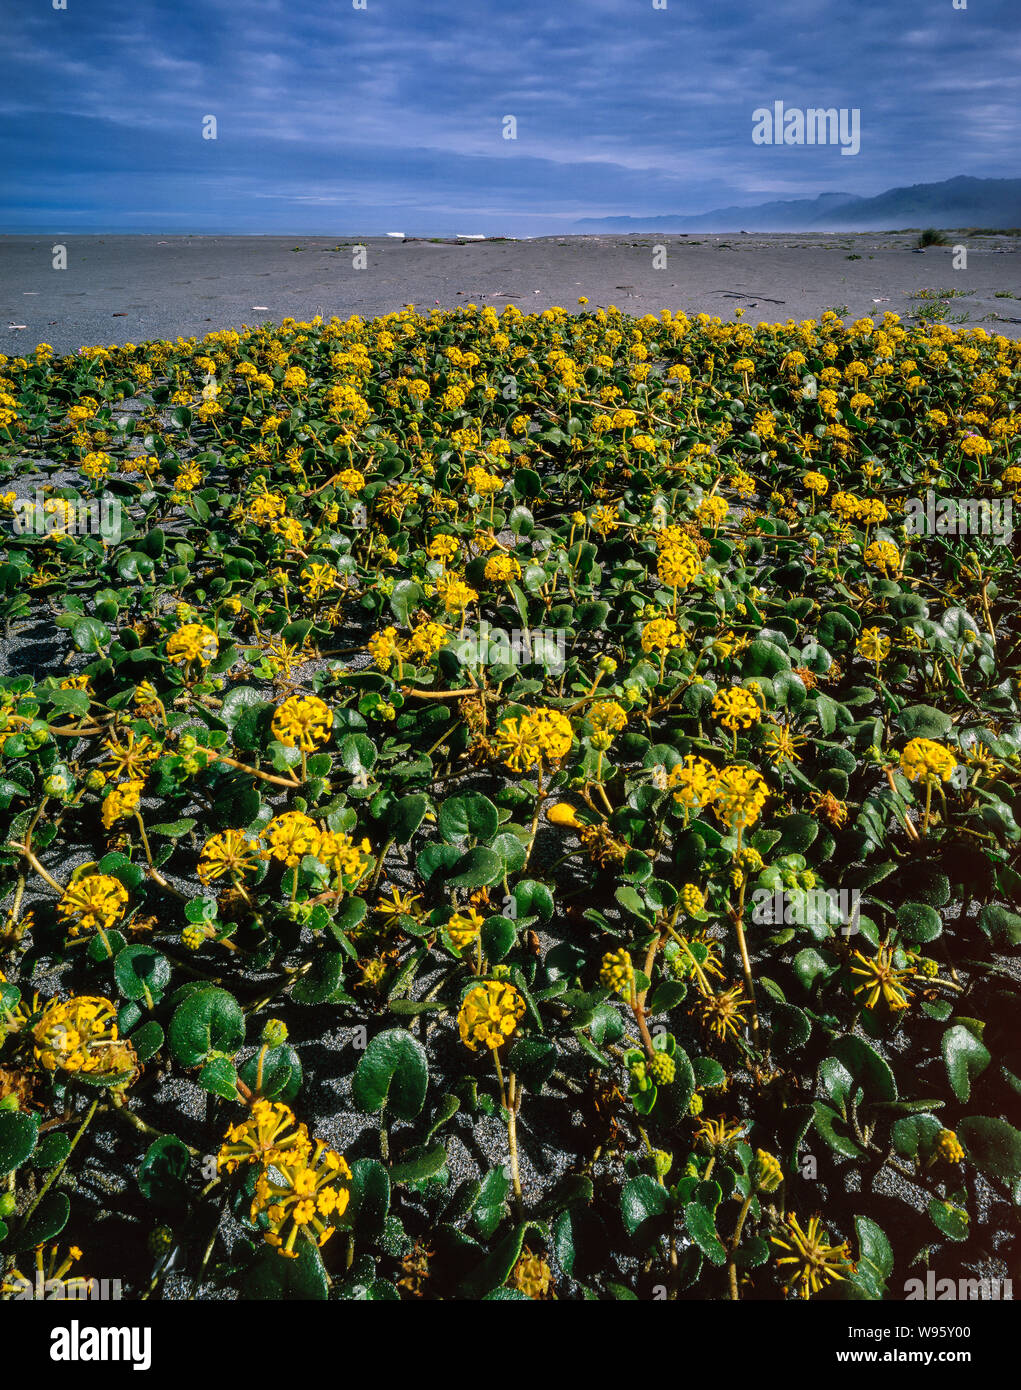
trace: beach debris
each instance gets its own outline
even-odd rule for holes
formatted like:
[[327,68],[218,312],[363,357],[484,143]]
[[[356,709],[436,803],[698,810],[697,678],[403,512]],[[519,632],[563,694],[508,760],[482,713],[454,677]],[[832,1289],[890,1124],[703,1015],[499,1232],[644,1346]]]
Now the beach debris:
[[252,311],[267,311],[269,306],[252,306]]
[[402,232],[389,232],[385,235],[390,238],[405,239],[405,234]]
[[457,234],[457,240],[462,241],[485,241],[486,237],[481,234],[472,234],[468,235],[462,234]]
[[21,324],[16,324],[12,323],[8,325],[10,330],[19,331],[27,329],[27,325]]

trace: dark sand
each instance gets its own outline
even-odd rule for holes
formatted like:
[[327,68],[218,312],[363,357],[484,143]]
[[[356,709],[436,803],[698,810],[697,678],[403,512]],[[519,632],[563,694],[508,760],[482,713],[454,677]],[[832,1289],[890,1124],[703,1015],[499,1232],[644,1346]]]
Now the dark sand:
[[[937,317],[1015,337],[1021,324],[1021,238],[947,233],[949,245],[914,254],[915,233],[803,234],[622,234],[453,245],[366,238],[367,268],[353,269],[353,238],[128,236],[0,236],[0,352],[26,353],[42,340],[64,354],[83,346],[184,337],[291,317],[380,315],[413,303],[420,312],[466,304],[516,305],[528,314],[559,304],[576,311],[579,296],[588,297],[590,309],[613,304],[636,316],[666,308],[731,317],[742,306],[750,323],[819,317],[825,308],[878,318],[888,310],[907,317],[932,306],[912,297],[921,289],[961,291]],[[953,269],[953,246],[967,246],[967,269]],[[67,270],[53,270],[53,247],[66,246]],[[666,248],[666,267],[653,267],[656,247]]]

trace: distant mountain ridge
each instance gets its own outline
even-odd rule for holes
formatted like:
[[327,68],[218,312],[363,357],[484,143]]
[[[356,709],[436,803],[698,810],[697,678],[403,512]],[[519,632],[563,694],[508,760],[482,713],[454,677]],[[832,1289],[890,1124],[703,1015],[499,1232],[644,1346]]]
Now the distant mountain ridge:
[[985,179],[959,175],[943,182],[899,187],[869,198],[846,193],[825,193],[813,199],[774,201],[752,206],[731,206],[697,214],[673,214],[644,217],[624,216],[581,219],[573,225],[577,232],[622,231],[716,231],[889,230],[901,227],[968,227],[1011,228],[1021,226],[1021,179]]

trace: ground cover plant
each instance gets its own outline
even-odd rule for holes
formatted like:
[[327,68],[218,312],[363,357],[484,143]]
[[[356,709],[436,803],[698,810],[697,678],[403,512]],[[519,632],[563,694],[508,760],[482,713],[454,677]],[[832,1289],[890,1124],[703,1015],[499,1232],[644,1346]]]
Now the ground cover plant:
[[0,1247],[7,1298],[45,1282],[123,1277],[125,1297],[530,1299],[895,1298],[920,1274],[1011,1273],[1021,1176],[1016,1029],[1021,756],[1018,602],[1008,520],[1021,483],[1017,411],[1021,344],[983,331],[824,318],[756,327],[719,318],[466,309],[268,326],[192,339],[0,360],[0,425],[9,527],[0,575],[8,667],[0,683],[0,1176]]

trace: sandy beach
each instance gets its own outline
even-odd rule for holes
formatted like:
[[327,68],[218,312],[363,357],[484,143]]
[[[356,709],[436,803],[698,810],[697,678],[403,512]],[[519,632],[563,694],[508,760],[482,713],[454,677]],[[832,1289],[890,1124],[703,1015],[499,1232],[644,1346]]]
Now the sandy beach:
[[[906,320],[919,311],[933,319],[1017,337],[1021,326],[1021,258],[1018,238],[947,232],[947,245],[914,252],[917,233],[750,234],[614,234],[452,244],[427,240],[168,236],[7,236],[0,239],[0,350],[12,356],[45,341],[64,354],[87,344],[110,344],[205,334],[216,329],[294,318],[386,314],[412,302],[420,311],[469,303],[516,306],[529,313],[560,304],[575,309],[583,296],[592,308],[614,304],[635,316],[667,308],[730,317],[741,307],[751,323],[817,317],[828,307],[850,317],[896,312]],[[940,308],[919,292],[955,291]],[[66,247],[67,269],[54,270],[54,247]],[[954,269],[955,246],[967,247],[967,268]],[[365,245],[365,269],[354,269],[355,245]]]

